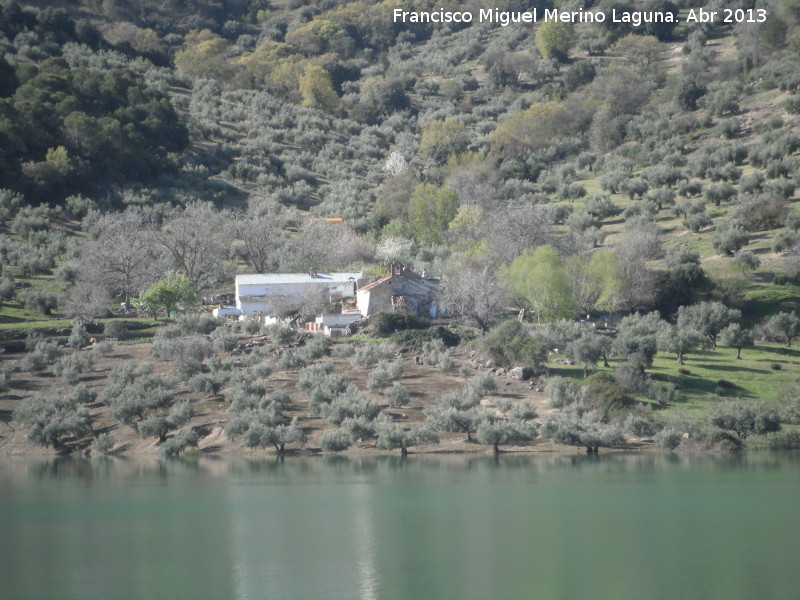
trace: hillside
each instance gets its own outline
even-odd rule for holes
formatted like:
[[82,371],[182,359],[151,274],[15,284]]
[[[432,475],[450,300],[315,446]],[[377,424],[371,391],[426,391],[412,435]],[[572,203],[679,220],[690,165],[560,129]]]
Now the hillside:
[[[713,447],[720,433],[707,423],[722,397],[776,410],[791,433],[797,392],[795,338],[800,332],[798,9],[791,1],[767,3],[753,22],[690,23],[688,5],[653,0],[643,9],[675,15],[676,23],[395,24],[388,2],[3,2],[0,6],[0,328],[6,353],[2,420],[7,426],[22,400],[49,389],[37,376],[29,383],[23,347],[34,354],[40,342],[44,363],[32,372],[51,372],[58,354],[47,350],[48,339],[64,343],[71,332],[115,339],[114,330],[140,327],[143,340],[164,327],[149,319],[174,309],[196,312],[199,299],[231,292],[235,272],[364,271],[377,276],[393,261],[443,276],[451,327],[478,339],[455,352],[492,356],[484,336],[520,341],[507,365],[526,364],[543,377],[535,385],[544,390],[548,374],[582,389],[578,404],[602,413],[594,425],[622,425],[632,405],[645,403],[656,429],[694,430]],[[571,7],[609,14],[642,10],[631,3],[610,0]],[[208,397],[200,390],[187,397],[192,403],[217,402],[235,392],[225,382]],[[173,304],[148,301],[158,290],[181,284]],[[320,307],[307,302],[289,308],[300,324]],[[503,3],[511,11],[552,8],[548,3]],[[162,417],[174,402],[147,409],[139,417]],[[264,427],[288,426],[291,414],[282,412]],[[211,355],[196,356],[201,374],[210,374]],[[246,331],[226,324],[219,335],[244,336]],[[433,405],[446,393],[425,394],[421,405]],[[526,318],[517,331],[506,319],[523,314]],[[101,405],[88,410],[108,428]],[[424,0],[414,10],[439,9]]]

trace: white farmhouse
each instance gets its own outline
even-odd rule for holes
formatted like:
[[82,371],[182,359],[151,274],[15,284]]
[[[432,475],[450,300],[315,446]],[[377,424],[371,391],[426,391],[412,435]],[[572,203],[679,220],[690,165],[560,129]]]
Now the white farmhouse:
[[236,308],[239,315],[250,315],[254,314],[273,315],[283,312],[287,307],[300,304],[309,299],[324,297],[328,301],[333,301],[354,296],[358,280],[364,276],[362,272],[340,273],[311,273],[304,274],[253,274],[237,275],[235,281],[235,294]]

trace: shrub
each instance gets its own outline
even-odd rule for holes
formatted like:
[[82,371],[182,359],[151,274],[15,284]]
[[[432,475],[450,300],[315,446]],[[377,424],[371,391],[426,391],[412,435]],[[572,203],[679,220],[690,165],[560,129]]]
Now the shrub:
[[197,433],[190,429],[182,431],[170,438],[162,445],[161,452],[162,456],[167,457],[174,457],[180,455],[186,448],[193,447],[197,447],[199,439]]
[[217,328],[210,334],[211,341],[215,349],[222,352],[228,352],[232,350],[236,347],[238,341],[238,337],[231,327],[226,325]]
[[89,429],[91,420],[88,410],[80,405],[85,396],[80,393],[65,394],[58,392],[47,394],[37,394],[24,399],[12,414],[13,420],[28,428],[26,439],[45,446],[61,447],[68,437],[82,435]]
[[113,345],[109,342],[104,341],[97,343],[93,346],[91,351],[93,355],[100,356],[106,356],[113,352]]
[[294,341],[297,332],[291,327],[282,323],[275,323],[265,327],[265,334],[276,344],[283,346],[287,345]]
[[9,301],[13,299],[16,295],[16,285],[13,277],[9,276],[5,276],[0,283],[0,300]]
[[340,429],[324,431],[319,437],[319,443],[323,452],[341,452],[347,449],[352,445],[353,441],[349,433]]
[[782,370],[782,364],[778,363],[771,363],[770,368],[775,371]]
[[412,314],[404,312],[388,313],[382,312],[371,316],[369,320],[369,325],[366,331],[378,336],[387,336],[393,333],[400,331],[419,329],[423,329],[428,325],[427,321],[421,319]]
[[628,404],[632,401],[623,388],[612,375],[604,372],[600,372],[593,375],[587,379],[587,383],[584,394],[584,398],[590,402],[596,403],[607,408],[616,408]]
[[54,362],[63,352],[54,341],[38,341],[33,348],[33,350],[20,360],[19,366],[22,371],[41,371],[48,365]]
[[403,345],[410,345],[417,348],[421,348],[426,342],[430,342],[438,339],[442,340],[447,347],[456,347],[461,341],[461,336],[447,328],[439,325],[424,329],[413,329],[397,332],[392,335],[392,339]]
[[368,389],[375,391],[379,391],[391,386],[394,381],[400,378],[403,372],[403,365],[402,358],[391,362],[387,361],[381,361],[373,368],[368,377],[367,382]]
[[580,387],[560,376],[555,376],[548,379],[545,386],[545,393],[549,398],[548,405],[553,408],[561,408],[577,402],[581,399],[582,395]]
[[367,344],[357,349],[351,362],[356,366],[369,368],[378,363],[378,361],[391,358],[395,356],[399,349],[396,343],[390,342],[383,342],[376,344]]
[[257,334],[261,330],[261,325],[258,319],[251,318],[246,320],[241,324],[244,332],[248,334],[253,335]]
[[227,384],[230,377],[230,373],[219,371],[218,372],[209,374],[199,373],[189,379],[189,384],[190,388],[193,392],[202,393],[209,395],[217,395]]
[[676,385],[672,383],[667,384],[651,383],[648,389],[648,396],[663,406],[667,405],[680,400],[681,398]]
[[351,358],[355,353],[356,349],[354,345],[350,343],[340,343],[332,346],[331,351],[331,356],[337,358]]
[[320,363],[301,369],[297,388],[306,394],[309,399],[309,406],[314,414],[319,414],[325,404],[329,404],[340,394],[346,390],[349,384],[348,378],[342,374],[332,373],[332,365],[328,363]]
[[780,421],[777,412],[771,407],[762,402],[747,402],[735,401],[720,405],[709,417],[710,424],[723,430],[734,432],[740,441],[744,441],[751,434],[761,434],[780,430]]
[[106,338],[120,339],[124,339],[127,332],[127,325],[125,321],[119,320],[113,320],[105,323],[103,332]]
[[46,290],[26,289],[20,292],[19,296],[26,309],[31,311],[38,312],[44,315],[50,315],[54,309],[58,306],[58,296],[54,293]]
[[737,219],[733,219],[720,222],[717,226],[717,231],[712,237],[711,243],[715,250],[721,254],[726,255],[732,255],[749,242],[750,236],[746,230],[743,223]]
[[62,377],[65,382],[69,385],[73,385],[77,384],[82,373],[90,368],[93,362],[92,355],[88,353],[72,353],[63,356],[57,360],[53,368],[53,374],[58,377]]
[[374,419],[380,413],[380,408],[378,404],[368,398],[355,386],[350,383],[344,391],[336,395],[330,403],[322,405],[320,411],[323,416],[329,423],[337,425],[347,418],[352,418],[363,417],[369,420]]
[[505,321],[486,333],[482,342],[482,346],[496,364],[506,367],[521,363],[531,364],[536,367],[545,362],[548,353],[545,339],[538,335],[530,335],[522,324],[515,319]]
[[75,324],[72,329],[67,344],[70,348],[79,349],[87,345],[89,342],[90,337],[86,331],[85,327],[80,324]]
[[170,338],[161,331],[155,337],[150,350],[151,354],[163,360],[183,360],[192,359],[197,361],[201,361],[213,355],[214,351],[212,344],[206,336],[194,334]]
[[679,368],[678,371],[679,374],[686,376],[690,376],[692,373],[689,369],[683,368]]
[[170,373],[173,376],[179,381],[187,381],[192,377],[202,371],[202,363],[194,358],[178,358],[177,360],[173,361]]
[[671,427],[666,427],[657,433],[654,439],[655,443],[659,448],[667,450],[673,450],[677,449],[681,442],[683,435],[679,430]]
[[389,401],[389,406],[395,408],[399,408],[408,404],[410,397],[410,392],[405,386],[394,383],[385,393],[385,394]]
[[174,326],[181,332],[186,335],[196,334],[199,335],[207,335],[213,332],[219,326],[220,321],[208,313],[187,313],[179,316],[176,321]]
[[629,414],[625,420],[623,426],[626,432],[638,439],[651,436],[655,433],[655,428],[651,420],[642,416],[634,414]]
[[91,442],[90,449],[93,453],[103,455],[108,455],[112,453],[116,442],[112,435],[105,433],[101,433]]

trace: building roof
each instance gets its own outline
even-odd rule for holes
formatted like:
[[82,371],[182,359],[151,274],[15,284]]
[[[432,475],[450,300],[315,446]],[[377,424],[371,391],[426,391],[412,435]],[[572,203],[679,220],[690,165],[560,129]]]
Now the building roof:
[[358,291],[369,291],[379,287],[393,279],[403,279],[412,284],[420,286],[429,291],[438,291],[439,287],[438,281],[426,279],[406,268],[403,272],[393,273],[358,289]]
[[313,274],[305,273],[271,274],[245,274],[236,276],[236,285],[267,285],[290,284],[317,283],[346,283],[349,281],[355,281],[363,277],[363,272],[351,272],[349,273],[317,273]]

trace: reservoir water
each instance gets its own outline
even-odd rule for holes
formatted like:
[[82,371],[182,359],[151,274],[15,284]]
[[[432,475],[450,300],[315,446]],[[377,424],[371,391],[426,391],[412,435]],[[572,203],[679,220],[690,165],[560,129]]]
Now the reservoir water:
[[737,455],[688,456],[575,453],[551,455],[409,457],[245,459],[237,458],[168,461],[129,459],[0,459],[0,600],[76,599],[263,600],[406,599],[779,600],[800,598],[800,504],[800,454],[753,453]]

